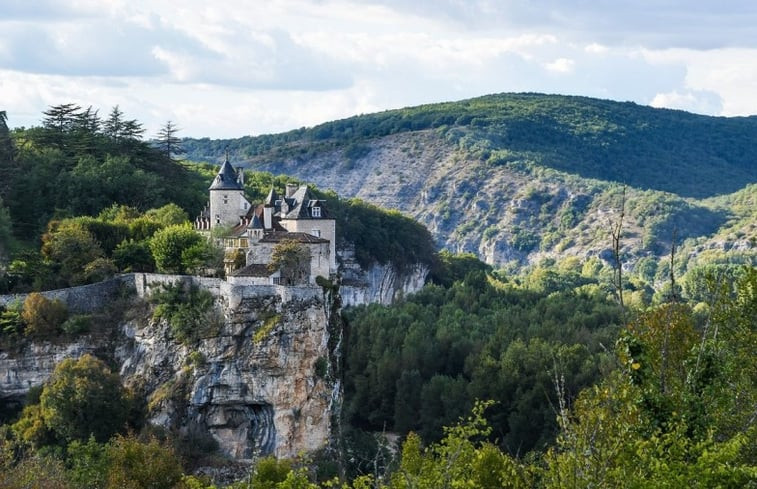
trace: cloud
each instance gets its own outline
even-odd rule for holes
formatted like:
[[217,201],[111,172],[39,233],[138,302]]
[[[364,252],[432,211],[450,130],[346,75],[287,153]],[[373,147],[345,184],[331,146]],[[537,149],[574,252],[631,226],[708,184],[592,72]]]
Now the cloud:
[[682,91],[674,90],[670,92],[656,94],[650,103],[653,107],[677,109],[700,114],[717,114],[721,113],[723,106],[721,98],[718,94],[708,91],[702,91],[686,90]]
[[697,49],[708,49],[754,45],[757,40],[757,4],[751,0],[736,0],[725,2],[693,2],[689,0],[637,0],[632,2],[625,0],[570,1],[560,0],[416,0],[409,2],[402,0],[356,0],[357,3],[379,3],[400,11],[429,16],[471,31],[492,30],[515,32],[534,30],[559,31],[564,37],[576,42],[599,42],[610,45],[643,46],[658,48],[689,47]]
[[558,73],[568,73],[572,72],[574,67],[575,63],[572,59],[564,58],[559,58],[555,60],[544,65],[547,70]]

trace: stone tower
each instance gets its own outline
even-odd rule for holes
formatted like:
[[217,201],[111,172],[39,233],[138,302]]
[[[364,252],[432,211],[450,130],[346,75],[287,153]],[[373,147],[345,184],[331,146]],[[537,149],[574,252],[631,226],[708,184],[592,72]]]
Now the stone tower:
[[211,228],[222,226],[236,226],[246,216],[250,208],[250,203],[244,198],[243,179],[241,170],[237,173],[230,163],[227,155],[224,162],[209,189],[210,196],[209,211]]

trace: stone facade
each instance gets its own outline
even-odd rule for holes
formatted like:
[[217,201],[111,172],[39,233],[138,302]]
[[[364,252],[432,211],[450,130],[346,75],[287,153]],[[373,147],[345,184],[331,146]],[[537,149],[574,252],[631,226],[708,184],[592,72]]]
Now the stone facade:
[[[276,245],[284,241],[295,241],[306,251],[310,258],[309,271],[306,282],[314,284],[317,276],[329,278],[337,273],[336,252],[336,221],[330,217],[323,201],[313,197],[306,186],[287,184],[285,195],[280,195],[272,189],[263,203],[252,207],[244,196],[242,172],[235,170],[226,158],[209,189],[209,205],[195,221],[196,230],[207,231],[221,227],[229,228],[222,240],[227,256],[225,267],[227,276],[238,275],[254,277],[257,284],[276,283],[294,284],[291,278],[267,271],[263,266],[268,265]],[[240,256],[244,258],[244,266],[239,265]]]

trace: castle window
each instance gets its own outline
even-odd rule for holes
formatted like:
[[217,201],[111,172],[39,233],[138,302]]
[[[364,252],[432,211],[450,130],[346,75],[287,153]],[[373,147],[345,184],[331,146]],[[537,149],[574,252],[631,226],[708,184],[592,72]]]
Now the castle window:
[[224,204],[228,204],[228,197],[227,195],[223,195],[223,202]]
[[312,210],[312,217],[316,218],[320,218],[321,216],[321,208],[319,207],[313,207]]
[[321,231],[318,229],[312,229],[311,231],[311,235],[318,237],[321,237]]

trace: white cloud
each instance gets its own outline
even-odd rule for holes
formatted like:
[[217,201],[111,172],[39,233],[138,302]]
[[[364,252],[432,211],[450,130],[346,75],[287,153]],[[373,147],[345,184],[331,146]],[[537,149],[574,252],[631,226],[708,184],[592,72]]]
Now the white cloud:
[[683,91],[673,90],[672,92],[656,94],[650,103],[652,107],[677,109],[702,114],[716,115],[722,111],[722,102],[719,96],[712,92],[687,90]]
[[757,4],[740,2],[715,5],[671,0],[660,6],[654,0],[579,2],[500,0],[314,0],[224,1],[73,0],[69,2],[5,0],[0,25],[0,92],[12,125],[36,123],[47,105],[71,101],[107,110],[118,103],[128,116],[143,121],[151,131],[170,118],[184,128],[184,135],[220,137],[280,131],[364,112],[457,99],[504,91],[538,91],[603,97],[711,113],[734,114],[757,113],[757,29]]
[[570,73],[574,70],[575,61],[571,59],[565,58],[559,58],[555,60],[544,65],[547,70],[558,73]]

